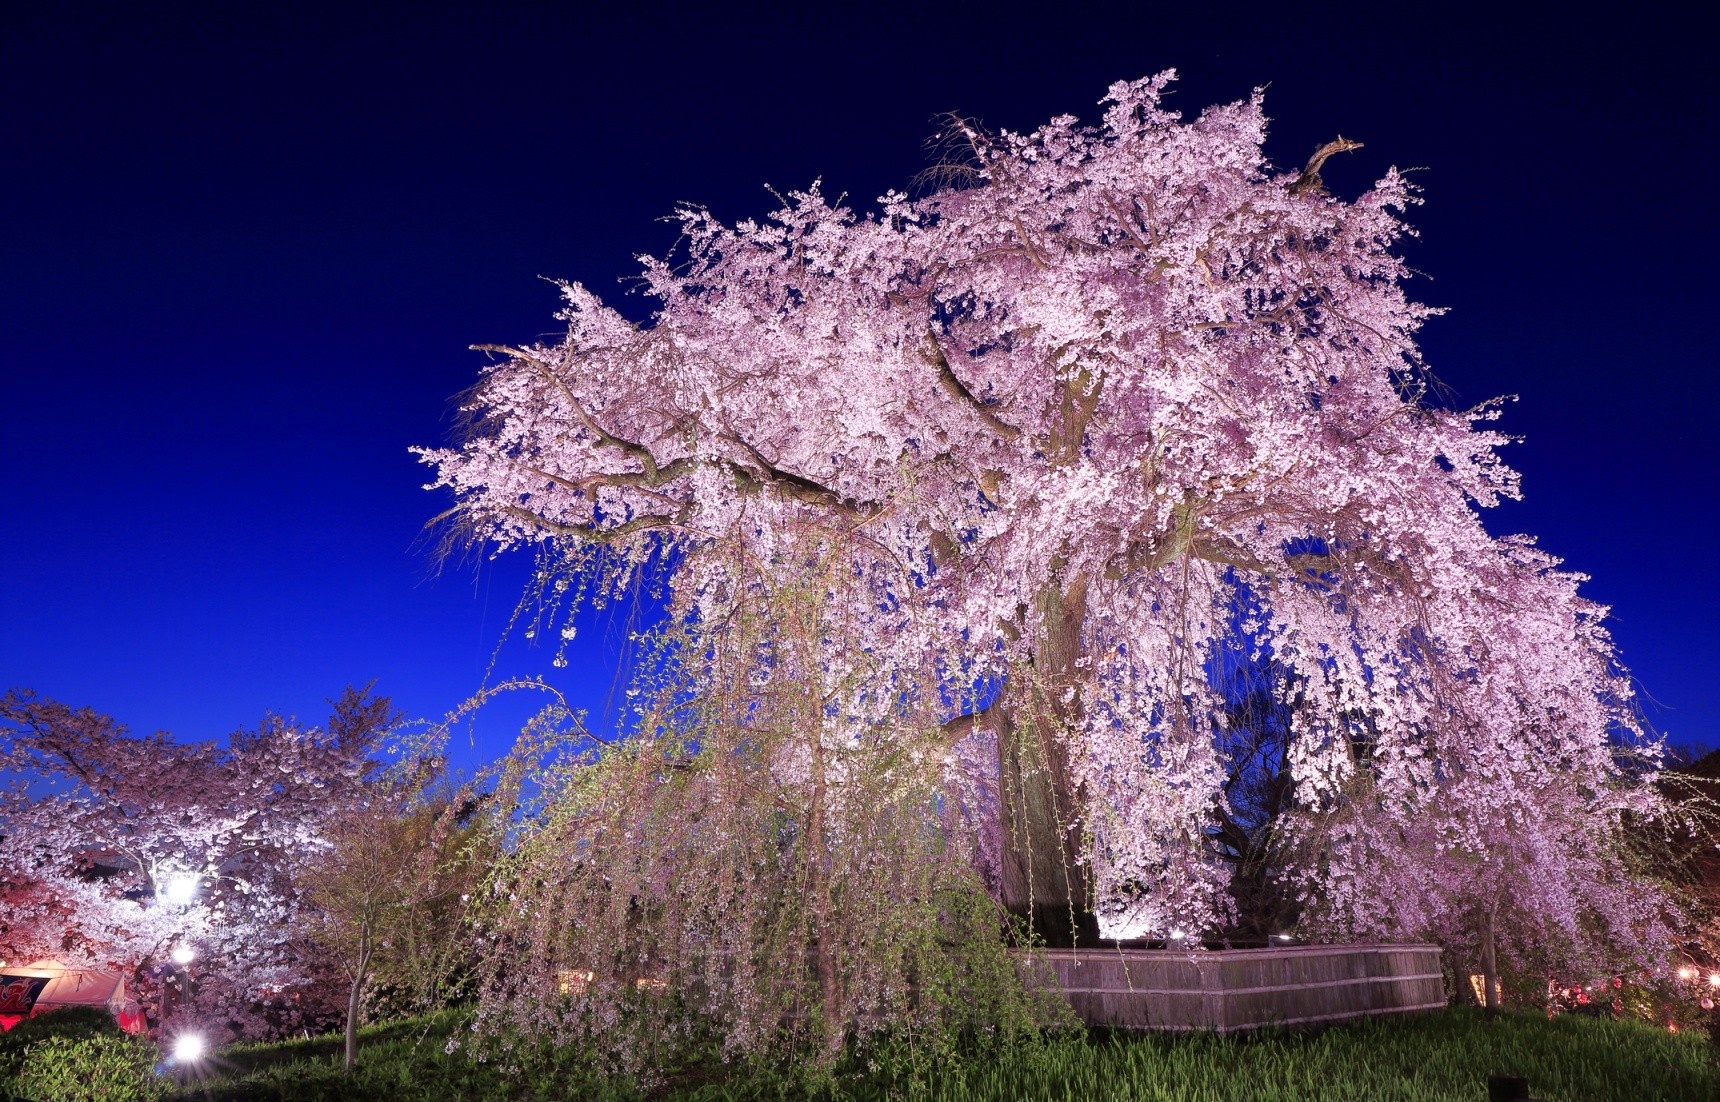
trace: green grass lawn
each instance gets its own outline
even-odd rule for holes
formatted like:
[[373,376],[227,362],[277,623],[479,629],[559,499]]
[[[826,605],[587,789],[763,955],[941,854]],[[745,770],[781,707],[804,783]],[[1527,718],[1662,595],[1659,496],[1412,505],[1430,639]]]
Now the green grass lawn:
[[[1534,1097],[1563,1102],[1716,1102],[1720,1097],[1719,1049],[1704,1036],[1675,1036],[1640,1023],[1569,1017],[1549,1021],[1539,1014],[1508,1014],[1491,1023],[1472,1010],[1455,1009],[1417,1017],[1373,1021],[1309,1032],[1273,1032],[1242,1037],[1093,1034],[995,1053],[925,1073],[918,1081],[883,1071],[850,1069],[840,1074],[825,1097],[857,1100],[922,1099],[928,1102],[1010,1102],[1021,1099],[1165,1102],[1424,1102],[1486,1099],[1485,1080],[1489,1073],[1527,1075]],[[339,1037],[229,1049],[204,1085],[184,1096],[218,1102],[356,1100],[591,1099],[595,1086],[509,1081],[493,1066],[444,1049],[459,1020],[448,1015],[366,1029],[358,1073],[349,1080],[339,1072]],[[785,1076],[718,1068],[677,1077],[651,1097],[680,1102],[808,1097]],[[634,1097],[616,1086],[605,1092],[618,1099]]]

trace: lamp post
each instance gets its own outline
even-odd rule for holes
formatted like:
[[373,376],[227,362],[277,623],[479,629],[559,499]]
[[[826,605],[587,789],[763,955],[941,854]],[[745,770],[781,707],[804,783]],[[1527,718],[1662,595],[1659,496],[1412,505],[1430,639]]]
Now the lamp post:
[[[195,950],[190,944],[182,942],[173,947],[169,956],[179,971],[181,998],[182,1005],[189,1002],[191,995],[190,967],[196,956]],[[173,1051],[173,1060],[182,1065],[195,1065],[205,1054],[205,1042],[202,1036],[196,1033],[180,1033],[176,1040]]]
[[[179,943],[171,950],[170,958],[176,967],[179,981],[179,1002],[181,1006],[189,1003],[190,993],[189,966],[195,958],[195,951],[189,944]],[[168,1017],[164,1006],[163,1025],[167,1022]]]
[[[164,880],[157,880],[156,897],[158,904],[165,904],[179,910],[182,922],[184,913],[195,901],[200,885],[201,876],[191,871],[177,871],[167,875]],[[186,942],[180,942],[169,953],[179,972],[181,983],[181,1005],[189,999],[189,977],[188,966],[194,957],[194,951]],[[170,1017],[171,985],[164,985],[161,1012],[161,1026],[165,1026]]]

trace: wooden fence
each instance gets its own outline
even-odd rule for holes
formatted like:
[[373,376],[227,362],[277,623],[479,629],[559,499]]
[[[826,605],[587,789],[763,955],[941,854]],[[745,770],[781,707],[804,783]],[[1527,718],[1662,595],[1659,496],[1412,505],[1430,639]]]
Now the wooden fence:
[[1292,1026],[1445,1007],[1447,1002],[1438,946],[1385,944],[1200,951],[1157,949],[1038,950],[1022,956],[1021,963],[1030,980],[1060,986],[1078,1017],[1089,1025],[1144,1030],[1210,1030],[1222,1033],[1272,1026]]

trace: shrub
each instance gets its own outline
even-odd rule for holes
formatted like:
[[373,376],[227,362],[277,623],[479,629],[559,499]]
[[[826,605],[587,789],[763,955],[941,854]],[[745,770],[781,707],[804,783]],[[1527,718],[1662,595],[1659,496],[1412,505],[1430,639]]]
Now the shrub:
[[36,1102],[159,1102],[171,1093],[171,1085],[155,1072],[156,1052],[152,1045],[123,1036],[100,1035],[78,1039],[59,1035],[38,1041],[27,1047],[16,1089],[25,1091]]
[[109,1012],[100,1007],[67,1007],[47,1012],[25,1019],[0,1036],[0,1092],[13,1088],[23,1064],[26,1050],[33,1044],[49,1038],[83,1040],[99,1037],[122,1037],[123,1033]]

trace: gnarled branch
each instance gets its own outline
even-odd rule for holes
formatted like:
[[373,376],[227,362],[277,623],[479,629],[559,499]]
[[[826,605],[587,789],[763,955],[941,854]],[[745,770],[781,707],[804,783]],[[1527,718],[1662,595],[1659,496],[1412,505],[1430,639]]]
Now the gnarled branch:
[[934,334],[928,331],[927,336],[928,353],[926,359],[938,370],[940,382],[947,393],[973,410],[988,426],[1001,435],[1013,439],[1021,435],[1020,429],[1001,420],[967,388],[955,373]]
[[1363,147],[1363,143],[1339,136],[1319,147],[1310,158],[1300,175],[1289,186],[1288,191],[1294,196],[1310,191],[1325,194],[1320,171],[1327,159],[1334,154],[1352,151]]

